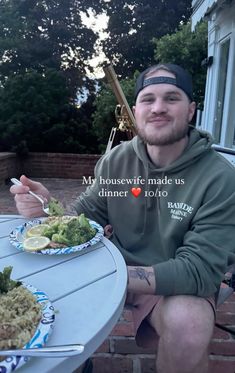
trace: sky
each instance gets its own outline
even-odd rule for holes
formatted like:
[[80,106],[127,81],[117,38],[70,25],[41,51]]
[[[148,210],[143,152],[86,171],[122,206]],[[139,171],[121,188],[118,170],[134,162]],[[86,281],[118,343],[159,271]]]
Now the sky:
[[88,76],[92,78],[102,78],[104,75],[103,69],[98,66],[101,62],[105,62],[105,56],[101,48],[100,49],[99,41],[102,40],[108,36],[107,32],[105,31],[107,27],[108,20],[108,16],[104,13],[99,15],[95,15],[90,8],[87,10],[88,16],[85,12],[81,12],[81,17],[84,24],[85,24],[95,32],[99,34],[99,38],[97,41],[96,47],[97,55],[92,58],[89,62],[90,65],[95,68],[94,74],[90,75],[88,72]]

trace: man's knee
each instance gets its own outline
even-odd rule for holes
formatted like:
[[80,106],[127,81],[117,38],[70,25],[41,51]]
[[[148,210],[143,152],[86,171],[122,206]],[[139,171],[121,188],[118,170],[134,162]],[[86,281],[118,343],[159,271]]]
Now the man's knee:
[[189,296],[174,296],[163,298],[161,302],[153,311],[149,320],[151,324],[160,336],[165,336],[169,342],[182,347],[186,345],[188,349],[191,345],[192,349],[199,348],[205,349],[210,341],[213,332],[214,320],[214,311],[208,301],[202,298]]

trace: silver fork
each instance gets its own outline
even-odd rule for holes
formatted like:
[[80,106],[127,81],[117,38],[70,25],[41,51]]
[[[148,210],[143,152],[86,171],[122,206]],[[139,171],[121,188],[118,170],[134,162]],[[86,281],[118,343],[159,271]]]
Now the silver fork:
[[0,350],[0,355],[3,356],[31,356],[40,357],[38,356],[45,357],[63,357],[72,356],[80,354],[84,351],[84,345],[78,344],[69,344],[67,345],[56,346],[52,346],[37,348],[14,349],[6,350]]
[[[29,189],[28,193],[35,197],[42,205],[42,210],[48,215],[50,215],[49,210],[48,203],[47,203],[39,196],[30,190]],[[12,183],[16,185],[22,185],[22,184],[19,180],[15,178],[11,178]]]

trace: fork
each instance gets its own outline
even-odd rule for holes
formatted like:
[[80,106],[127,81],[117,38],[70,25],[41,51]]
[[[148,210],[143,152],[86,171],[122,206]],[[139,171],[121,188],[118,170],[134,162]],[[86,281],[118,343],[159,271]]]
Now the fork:
[[31,356],[40,357],[38,356],[45,357],[63,357],[72,356],[80,354],[84,351],[84,345],[78,344],[67,344],[69,345],[53,346],[44,347],[36,348],[29,348],[4,350],[0,350],[0,355],[3,356]]
[[[48,215],[50,215],[49,210],[48,203],[47,203],[40,197],[36,194],[30,190],[29,189],[28,193],[36,198],[42,205],[42,210]],[[24,185],[20,182],[21,181],[15,178],[11,178],[11,182],[16,185]]]

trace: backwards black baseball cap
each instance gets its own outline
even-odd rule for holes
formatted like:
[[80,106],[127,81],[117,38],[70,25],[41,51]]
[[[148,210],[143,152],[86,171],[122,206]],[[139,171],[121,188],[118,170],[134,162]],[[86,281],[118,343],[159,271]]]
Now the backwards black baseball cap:
[[[171,84],[183,90],[191,101],[193,101],[193,97],[192,76],[188,72],[181,67],[175,64],[165,63],[160,64],[151,66],[141,73],[137,79],[135,87],[135,99],[136,99],[140,91],[144,88],[149,85],[156,84]],[[147,74],[157,69],[161,70],[161,68],[174,74],[176,78],[164,76],[152,77],[146,77]]]

